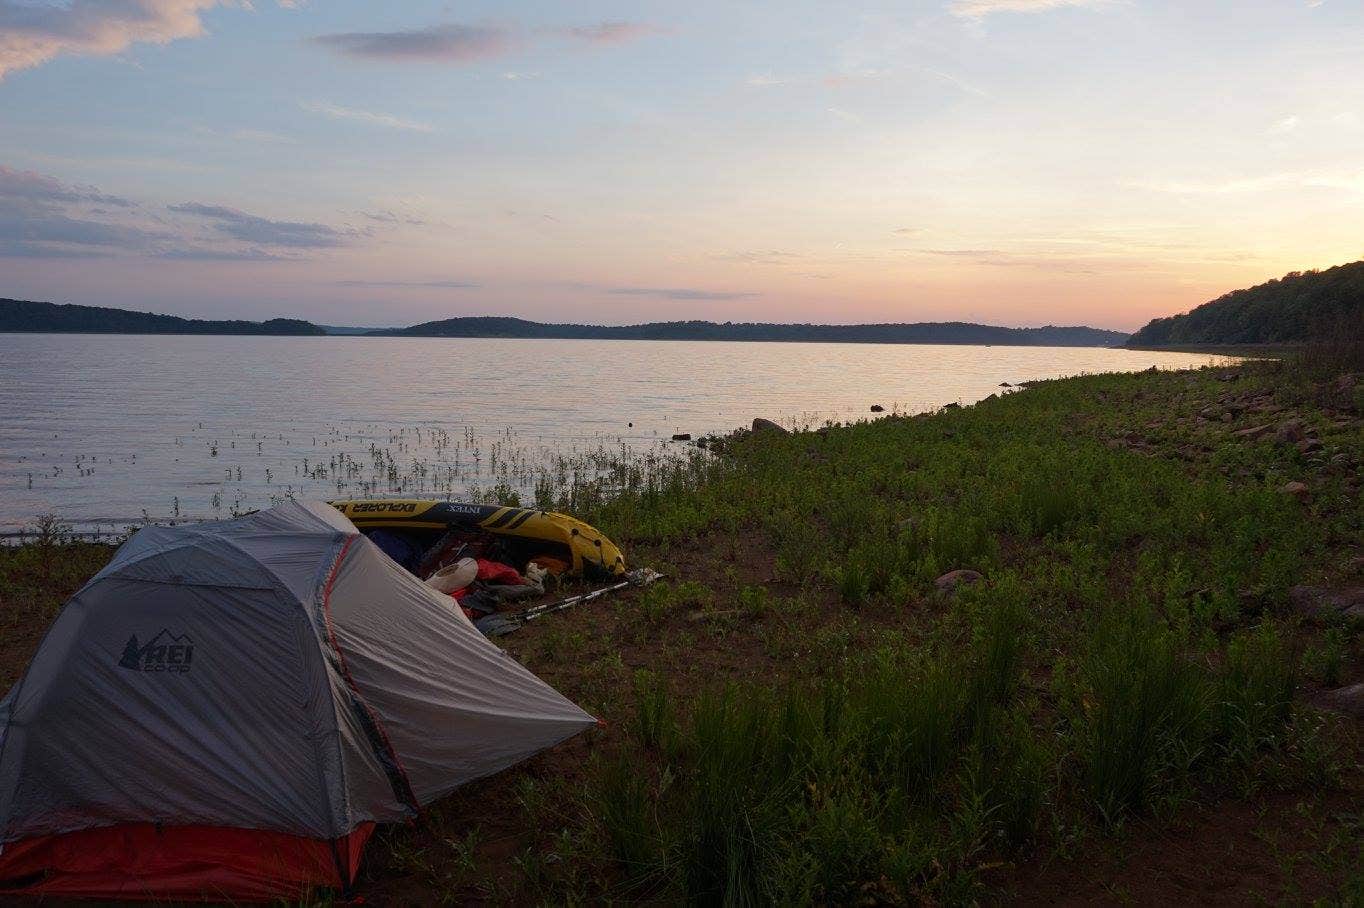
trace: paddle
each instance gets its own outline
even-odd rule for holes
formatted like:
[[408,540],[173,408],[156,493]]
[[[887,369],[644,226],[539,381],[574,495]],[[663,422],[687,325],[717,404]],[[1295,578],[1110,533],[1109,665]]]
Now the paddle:
[[520,612],[487,615],[474,622],[476,628],[489,637],[497,637],[513,632],[528,623],[545,615],[564,610],[573,606],[596,599],[630,586],[645,586],[663,577],[663,575],[649,568],[642,568],[626,573],[626,579],[613,585],[553,602],[531,607]]

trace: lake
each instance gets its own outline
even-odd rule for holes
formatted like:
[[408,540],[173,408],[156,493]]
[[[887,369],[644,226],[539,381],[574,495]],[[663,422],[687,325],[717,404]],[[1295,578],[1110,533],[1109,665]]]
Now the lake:
[[562,340],[0,334],[0,530],[15,530],[51,513],[82,530],[115,530],[146,520],[223,517],[288,497],[388,496],[467,497],[501,484],[527,492],[547,474],[580,478],[611,458],[679,450],[671,435],[728,432],[761,415],[795,428],[871,417],[872,404],[900,413],[923,412],[953,402],[969,404],[1020,382],[1086,373],[1193,367],[1225,360],[1207,355],[1082,348]]

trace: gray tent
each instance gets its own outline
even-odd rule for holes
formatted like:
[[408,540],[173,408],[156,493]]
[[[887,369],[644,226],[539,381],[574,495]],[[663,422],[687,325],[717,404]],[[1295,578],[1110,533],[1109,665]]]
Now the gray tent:
[[313,886],[349,887],[373,824],[413,817],[421,806],[578,733],[596,721],[483,637],[453,603],[401,569],[328,505],[292,503],[229,522],[140,530],[60,612],[23,678],[0,703],[0,892],[243,899],[289,896]]

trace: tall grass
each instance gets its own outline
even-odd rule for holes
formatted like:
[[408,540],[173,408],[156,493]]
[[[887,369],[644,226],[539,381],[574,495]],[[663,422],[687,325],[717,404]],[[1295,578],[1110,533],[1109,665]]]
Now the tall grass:
[[1111,609],[1101,617],[1081,657],[1071,705],[1077,752],[1083,767],[1083,779],[1095,807],[1108,822],[1118,822],[1126,813],[1149,806],[1154,798],[1181,782],[1203,753],[1211,691],[1203,672],[1183,656],[1181,637],[1150,611]]
[[[639,773],[615,772],[607,776],[602,821],[621,861],[628,869],[648,865],[659,853],[640,844],[668,841],[667,873],[693,901],[734,905],[802,902],[843,903],[864,897],[865,887],[889,880],[902,895],[972,880],[984,850],[1027,840],[1041,806],[1041,759],[1017,693],[1020,614],[1010,604],[990,607],[976,641],[917,660],[889,650],[876,653],[847,674],[807,684],[777,688],[729,685],[703,693],[681,735],[678,775],[652,808],[640,803]],[[636,726],[639,753],[651,747],[659,705],[644,699]],[[977,845],[962,851],[963,836]]]

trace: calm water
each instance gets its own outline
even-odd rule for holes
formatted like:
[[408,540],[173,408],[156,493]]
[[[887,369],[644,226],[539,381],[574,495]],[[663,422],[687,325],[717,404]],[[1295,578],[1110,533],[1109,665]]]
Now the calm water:
[[595,455],[669,448],[672,433],[726,432],[762,415],[796,427],[867,417],[873,403],[892,411],[919,412],[951,402],[971,403],[999,390],[999,384],[1084,373],[1198,366],[1216,357],[1084,348],[475,339],[200,337],[0,334],[0,529],[14,529],[50,512],[80,527],[112,529],[143,520],[222,516],[289,496],[392,495],[406,476],[407,493],[461,497],[499,482],[526,489],[545,468],[566,475],[589,469]]

